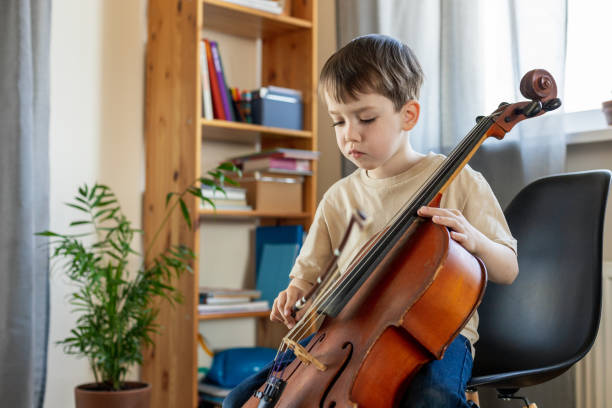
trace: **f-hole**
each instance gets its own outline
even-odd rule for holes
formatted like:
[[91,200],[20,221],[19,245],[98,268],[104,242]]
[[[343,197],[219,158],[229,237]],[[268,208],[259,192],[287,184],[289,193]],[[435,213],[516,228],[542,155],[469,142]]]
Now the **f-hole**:
[[[347,342],[343,344],[342,349],[350,348],[347,356],[344,362],[340,368],[337,372],[330,384],[323,395],[320,404],[320,408],[325,408],[324,405],[326,399],[329,393],[340,376],[343,372],[350,361],[352,356],[353,350],[353,346],[351,342]],[[328,408],[333,408],[337,405],[335,401],[331,401],[328,406]]]

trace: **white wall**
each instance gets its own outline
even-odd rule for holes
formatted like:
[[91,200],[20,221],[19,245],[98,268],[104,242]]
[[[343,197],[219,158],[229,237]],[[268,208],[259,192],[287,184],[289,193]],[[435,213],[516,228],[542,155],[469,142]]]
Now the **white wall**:
[[[144,49],[146,38],[146,0],[58,0],[53,2],[51,32],[50,196],[51,230],[64,231],[74,215],[63,203],[70,201],[79,185],[100,181],[112,187],[118,196],[126,215],[140,228],[141,222],[141,196],[144,184],[143,102],[144,88]],[[65,298],[71,289],[57,266],[51,273],[51,312],[47,381],[45,408],[65,408],[74,406],[73,387],[92,378],[86,361],[67,356],[53,343],[67,336],[75,321]]]

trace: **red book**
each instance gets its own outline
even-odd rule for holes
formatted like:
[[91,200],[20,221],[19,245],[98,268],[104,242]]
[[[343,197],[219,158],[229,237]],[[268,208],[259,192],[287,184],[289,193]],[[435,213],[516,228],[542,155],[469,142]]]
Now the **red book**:
[[213,59],[213,63],[217,77],[217,81],[220,94],[225,117],[228,120],[234,121],[234,117],[230,103],[230,99],[228,93],[228,88],[226,82],[220,55],[218,48],[218,45],[216,41],[210,41],[211,52]]
[[206,39],[204,39],[205,44],[208,67],[209,69],[210,85],[213,102],[213,111],[215,119],[221,119],[225,120],[227,119],[224,112],[222,99],[219,85],[214,64],[213,59],[210,42]]

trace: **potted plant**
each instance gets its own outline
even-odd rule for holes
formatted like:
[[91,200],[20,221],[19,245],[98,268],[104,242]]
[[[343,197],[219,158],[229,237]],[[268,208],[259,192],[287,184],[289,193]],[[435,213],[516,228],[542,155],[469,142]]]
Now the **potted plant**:
[[[85,232],[66,234],[44,231],[36,235],[51,237],[51,259],[64,261],[66,275],[76,287],[69,300],[79,317],[69,337],[59,341],[66,353],[88,358],[96,382],[75,387],[76,408],[114,407],[149,408],[151,386],[145,383],[125,381],[130,367],[143,362],[142,345],[152,344],[151,334],[160,329],[155,322],[158,311],[153,300],[160,296],[170,303],[181,302],[181,294],[171,285],[172,279],[191,269],[190,264],[195,258],[193,251],[183,245],[173,246],[147,262],[150,249],[175,209],[180,208],[185,221],[191,229],[192,221],[184,198],[187,193],[215,205],[211,200],[203,196],[200,185],[206,185],[224,193],[223,183],[238,184],[227,176],[227,172],[240,172],[232,163],[224,163],[208,173],[208,178],[200,178],[182,192],[171,192],[166,195],[166,214],[143,255],[132,248],[133,237],[143,231],[134,228],[122,212],[117,199],[109,187],[99,184],[80,187],[72,203],[66,204],[80,212],[81,217],[70,223],[70,227],[87,228]],[[137,269],[129,267],[138,264]]]

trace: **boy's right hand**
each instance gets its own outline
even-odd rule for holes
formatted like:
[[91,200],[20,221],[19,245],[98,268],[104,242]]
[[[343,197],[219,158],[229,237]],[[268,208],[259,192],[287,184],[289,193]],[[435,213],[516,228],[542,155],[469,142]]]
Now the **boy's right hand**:
[[280,292],[274,302],[270,316],[270,320],[283,323],[290,329],[295,325],[303,313],[298,313],[295,318],[291,316],[291,311],[293,306],[300,298],[306,294],[306,290],[298,287],[296,285],[290,284],[284,291]]

